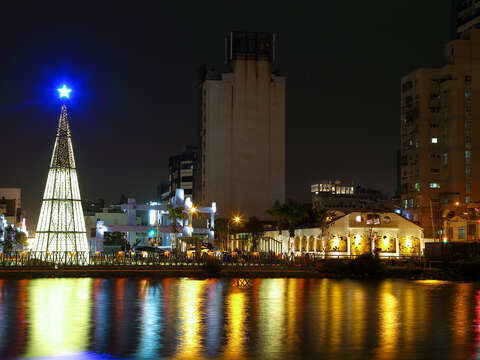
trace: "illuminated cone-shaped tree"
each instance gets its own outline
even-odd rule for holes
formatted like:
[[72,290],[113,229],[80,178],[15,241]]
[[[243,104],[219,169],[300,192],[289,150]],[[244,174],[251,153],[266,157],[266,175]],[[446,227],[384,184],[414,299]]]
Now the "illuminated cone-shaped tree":
[[85,225],[78,182],[76,171],[66,106],[62,105],[54,149],[49,171],[37,228],[33,251],[66,252],[87,253],[89,249],[86,234]]

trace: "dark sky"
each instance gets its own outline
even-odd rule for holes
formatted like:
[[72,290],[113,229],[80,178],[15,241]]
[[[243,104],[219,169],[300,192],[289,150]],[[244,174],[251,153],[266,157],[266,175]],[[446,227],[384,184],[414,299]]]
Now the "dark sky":
[[287,197],[308,202],[310,183],[322,179],[341,179],[392,193],[395,187],[395,153],[399,143],[399,78],[417,67],[442,65],[443,47],[450,35],[450,4],[449,0],[289,1],[178,1],[88,2],[13,2],[2,6],[0,62],[0,111],[2,159],[0,167],[0,186],[20,186],[23,190],[23,203],[29,223],[36,223],[49,165],[60,108],[55,89],[65,80],[73,89],[69,112],[81,192],[84,198],[104,198],[109,202],[118,200],[122,193],[142,201],[154,198],[157,184],[167,176],[168,157],[196,141],[196,69],[203,63],[222,66],[224,58],[224,35],[231,30],[272,31],[278,34],[279,58],[277,66],[287,77]]

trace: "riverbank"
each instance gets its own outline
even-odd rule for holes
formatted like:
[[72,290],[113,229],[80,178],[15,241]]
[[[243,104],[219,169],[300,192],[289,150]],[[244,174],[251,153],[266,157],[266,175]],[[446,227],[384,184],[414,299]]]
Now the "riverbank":
[[451,262],[441,261],[404,261],[380,259],[372,256],[360,256],[353,259],[333,259],[311,262],[307,261],[287,264],[266,264],[252,263],[248,264],[230,263],[223,264],[219,261],[209,260],[205,263],[176,263],[160,265],[146,264],[73,265],[37,264],[28,266],[20,265],[0,266],[0,278],[38,278],[61,277],[86,277],[99,278],[122,277],[159,278],[177,278],[181,277],[198,278],[334,278],[371,279],[396,278],[418,280],[429,279],[471,281],[480,281],[480,260],[476,259]]
[[212,271],[204,267],[192,268],[153,268],[149,267],[133,268],[119,267],[91,268],[50,268],[44,269],[34,268],[30,269],[24,268],[18,268],[0,269],[0,278],[73,278],[80,277],[103,278],[121,278],[125,277],[142,278],[181,278],[185,277],[197,279],[212,278],[338,278],[365,279],[394,278],[416,280],[434,279],[439,280],[480,280],[475,276],[466,276],[450,269],[430,268],[409,268],[405,266],[386,266],[384,272],[361,272],[333,271],[326,269],[305,269],[301,268],[281,269],[270,268],[234,269],[221,269],[217,271]]

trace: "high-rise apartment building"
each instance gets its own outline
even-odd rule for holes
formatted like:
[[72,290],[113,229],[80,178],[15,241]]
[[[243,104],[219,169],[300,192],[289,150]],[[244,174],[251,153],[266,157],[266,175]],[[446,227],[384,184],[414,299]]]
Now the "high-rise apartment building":
[[453,19],[452,20],[452,33],[453,39],[461,39],[469,30],[474,29],[480,29],[480,0],[452,0]]
[[185,197],[190,196],[196,203],[195,192],[195,178],[197,173],[196,169],[198,166],[198,149],[194,146],[187,146],[185,150],[182,154],[169,157],[169,198],[174,197],[175,195],[176,189],[184,189]]
[[265,218],[265,211],[272,206],[275,200],[285,201],[285,78],[272,72],[271,67],[275,61],[276,51],[276,43],[275,34],[269,33],[232,32],[226,38],[226,59],[232,71],[224,73],[206,72],[202,80],[201,171],[200,197],[198,201],[203,203],[216,202],[219,216],[228,217],[234,213]]
[[445,47],[445,57],[446,65],[440,68],[425,68],[417,70],[403,77],[401,81],[401,194],[402,206],[407,217],[420,223],[425,232],[425,238],[438,239],[445,237],[444,224],[445,220],[459,214],[465,214],[468,208],[474,207],[480,200],[480,30],[472,29],[462,35],[462,39],[450,41]]

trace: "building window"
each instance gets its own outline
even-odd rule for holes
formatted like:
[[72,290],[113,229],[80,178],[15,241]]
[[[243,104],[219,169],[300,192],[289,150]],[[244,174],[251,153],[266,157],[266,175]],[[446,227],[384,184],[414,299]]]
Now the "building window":
[[470,86],[471,84],[472,77],[468,75],[466,75],[465,78],[465,84],[466,86]]
[[465,111],[468,113],[472,112],[471,111],[471,105],[472,104],[468,103],[465,105]]
[[466,121],[465,124],[465,129],[471,129],[471,121]]
[[420,183],[415,183],[414,187],[415,189],[415,191],[419,192],[420,190]]
[[471,175],[471,167],[467,166],[465,169],[466,176],[470,177]]
[[470,90],[466,89],[468,90],[465,90],[465,98],[468,102],[470,99],[471,94]]
[[443,164],[446,165],[448,164],[448,153],[444,153],[443,156]]
[[408,200],[406,199],[404,199],[404,208],[407,209],[408,207]]
[[468,165],[471,161],[471,151],[465,151],[465,161]]
[[471,137],[469,136],[465,136],[465,148],[469,149],[470,147],[471,149]]
[[466,202],[467,204],[470,203],[471,200],[470,196],[466,196]]
[[472,183],[470,182],[466,182],[466,193],[468,193],[468,194],[472,192]]
[[408,200],[408,204],[410,208],[413,208],[414,206],[414,200],[415,199],[411,198]]
[[469,238],[470,239],[475,239],[477,232],[477,225],[475,224],[468,224],[467,228],[468,232],[467,235]]
[[367,214],[367,225],[376,225],[380,224],[380,215],[376,214]]
[[458,230],[458,239],[465,239],[465,228],[463,227],[459,227]]
[[438,138],[434,137],[431,138],[431,143],[433,144],[437,144],[438,142]]
[[431,167],[431,172],[434,173],[439,173],[440,171],[440,169],[432,168]]
[[430,183],[430,188],[440,188],[440,184],[438,183]]

